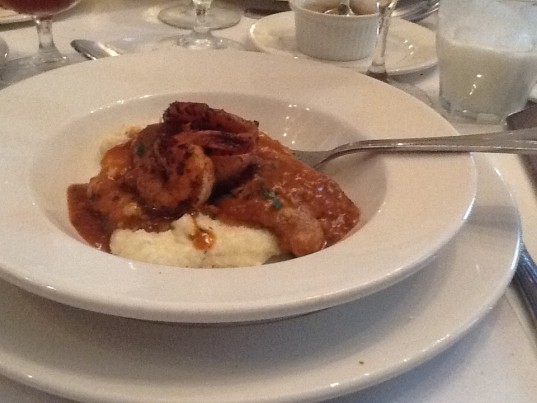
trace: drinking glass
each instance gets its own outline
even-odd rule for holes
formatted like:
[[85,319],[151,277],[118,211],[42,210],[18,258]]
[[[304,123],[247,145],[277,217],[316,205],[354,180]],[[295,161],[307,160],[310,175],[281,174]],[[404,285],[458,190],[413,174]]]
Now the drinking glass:
[[[178,28],[191,29],[193,28],[196,20],[196,14],[195,9],[192,4],[192,0],[177,0],[178,4],[161,10],[158,15],[158,19],[167,24]],[[206,25],[212,29],[218,29],[227,28],[235,25],[241,20],[241,13],[236,9],[220,7],[212,4],[205,17]]]
[[499,123],[510,114],[524,107],[537,80],[537,0],[442,0],[440,4],[436,45],[437,49],[440,84],[440,101],[450,118],[473,122]]
[[428,105],[432,105],[431,99],[424,91],[417,87],[409,84],[400,82],[395,80],[388,75],[385,62],[386,58],[387,37],[392,16],[399,0],[379,0],[377,3],[379,14],[379,20],[377,40],[371,64],[366,74],[369,76],[389,84],[410,94]]
[[20,13],[31,15],[34,21],[37,31],[39,42],[39,47],[37,52],[34,56],[21,58],[10,61],[6,63],[1,67],[0,74],[0,84],[6,86],[34,75],[68,64],[69,62],[68,58],[60,53],[56,47],[53,39],[52,30],[52,20],[54,15],[58,13],[66,10],[75,5],[80,0],[0,0],[0,4],[5,7]]
[[244,49],[243,45],[237,42],[224,38],[217,37],[212,34],[211,29],[207,24],[207,13],[211,6],[212,0],[193,0],[194,7],[196,18],[194,25],[191,32],[187,34],[179,36],[176,41],[177,45],[190,49],[196,50],[213,49],[226,49],[228,48],[242,50]]

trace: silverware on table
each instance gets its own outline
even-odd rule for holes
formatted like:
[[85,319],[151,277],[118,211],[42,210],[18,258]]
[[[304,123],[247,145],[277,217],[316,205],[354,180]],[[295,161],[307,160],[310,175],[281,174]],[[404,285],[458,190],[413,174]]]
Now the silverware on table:
[[119,56],[121,53],[117,50],[103,43],[95,41],[89,40],[79,39],[71,41],[71,45],[74,49],[85,57],[92,60],[112,56]]
[[386,139],[364,140],[342,145],[328,151],[311,151],[291,150],[298,159],[313,167],[317,167],[333,159],[353,153],[370,151],[381,152],[396,152],[400,153],[419,152],[425,153],[438,152],[446,153],[479,152],[529,154],[537,154],[537,127],[526,129],[456,136],[407,138],[401,139]]
[[[513,280],[514,285],[516,286],[525,302],[534,324],[537,328],[537,266],[531,257],[524,245],[521,245],[518,263]],[[507,126],[511,129],[537,128],[537,106],[531,106],[523,110],[509,115],[506,119]],[[521,157],[534,188],[537,189],[537,156],[522,155]]]
[[[402,139],[365,140],[343,145],[327,151],[307,151],[291,150],[296,158],[313,167],[317,167],[335,158],[352,153],[367,151],[390,152],[484,152],[532,154],[522,156],[530,168],[530,175],[537,189],[537,125],[537,105],[533,109],[512,114],[506,121],[511,131],[455,136]],[[523,243],[521,244],[518,261],[513,280],[514,284],[518,287],[533,320],[535,326],[537,327],[537,267]]]
[[526,304],[529,313],[536,328],[537,326],[537,266],[531,257],[524,245],[521,245],[518,264],[514,275],[513,282],[520,292],[520,293]]

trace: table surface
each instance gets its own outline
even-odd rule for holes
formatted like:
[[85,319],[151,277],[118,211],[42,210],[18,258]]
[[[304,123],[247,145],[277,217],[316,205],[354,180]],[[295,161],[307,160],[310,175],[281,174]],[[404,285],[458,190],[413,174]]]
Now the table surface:
[[[433,403],[469,401],[476,403],[527,403],[536,401],[537,383],[537,330],[533,327],[516,291],[510,286],[497,305],[462,340],[430,361],[396,378],[357,393],[332,400],[333,403],[354,402],[395,402],[402,403],[429,402]],[[145,0],[84,0],[77,7],[59,16],[54,25],[55,41],[60,50],[77,61],[84,60],[69,47],[71,40],[79,38],[109,41],[135,35],[163,35],[177,33],[176,29],[158,21],[157,14],[163,8],[177,3],[173,1]],[[514,196],[520,211],[525,245],[532,255],[537,256],[537,196],[518,157],[507,155],[488,155],[489,160],[502,174]],[[25,23],[0,25],[0,37],[6,41],[10,49],[9,59],[33,54],[37,46],[35,29],[30,21]],[[0,376],[0,402],[67,402],[67,400],[35,390]],[[429,93],[435,103],[434,107],[441,112],[437,104],[438,94],[438,71],[433,69],[397,78],[403,81],[417,85]],[[248,41],[248,27],[257,20],[244,17],[237,26],[218,31],[219,35],[242,41],[252,51],[252,45]],[[451,122],[462,134],[499,129],[499,127],[458,122]],[[226,0],[242,7],[269,6],[272,0]],[[433,15],[419,23],[434,30],[437,17]]]

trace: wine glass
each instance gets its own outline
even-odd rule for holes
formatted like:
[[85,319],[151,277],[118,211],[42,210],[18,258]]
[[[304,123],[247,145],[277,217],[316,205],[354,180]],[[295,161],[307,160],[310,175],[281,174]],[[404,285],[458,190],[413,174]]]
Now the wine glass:
[[389,76],[386,69],[385,58],[389,28],[393,12],[395,9],[399,0],[378,0],[377,5],[379,13],[379,21],[377,43],[374,52],[371,64],[366,74],[371,77],[389,84],[406,92],[427,104],[432,105],[431,99],[424,91],[417,87],[409,84],[400,82],[395,80]]
[[68,58],[60,53],[56,47],[53,39],[52,30],[52,19],[55,14],[66,10],[75,5],[80,0],[43,0],[39,1],[31,0],[0,0],[0,4],[5,7],[20,13],[31,15],[34,21],[37,31],[39,42],[39,47],[37,53],[33,56],[16,59],[6,63],[1,67],[0,74],[0,83],[5,86],[9,85],[21,80],[37,74],[63,66],[69,63]]
[[191,32],[176,38],[176,44],[183,47],[194,50],[217,49],[234,49],[243,50],[244,46],[238,42],[224,38],[217,37],[212,34],[211,29],[207,24],[207,13],[211,6],[212,0],[193,0],[194,8],[196,16],[195,22]]
[[[161,10],[158,15],[158,19],[167,24],[175,27],[187,29],[192,29],[195,23],[196,17],[195,9],[192,5],[192,0],[177,0],[178,4]],[[220,7],[212,4],[205,17],[206,25],[212,29],[218,29],[227,28],[235,25],[241,20],[241,13],[236,9]]]

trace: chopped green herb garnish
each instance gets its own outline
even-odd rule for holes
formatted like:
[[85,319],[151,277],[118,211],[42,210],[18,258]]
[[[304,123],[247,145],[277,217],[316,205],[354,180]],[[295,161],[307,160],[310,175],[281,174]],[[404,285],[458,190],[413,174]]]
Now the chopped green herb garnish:
[[272,207],[276,208],[274,209],[279,209],[283,206],[281,201],[277,198],[276,198],[272,200]]
[[271,200],[272,207],[276,209],[280,209],[283,205],[281,201],[278,197],[274,190],[262,187],[261,191],[264,197],[270,200]]

